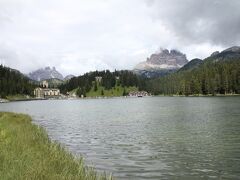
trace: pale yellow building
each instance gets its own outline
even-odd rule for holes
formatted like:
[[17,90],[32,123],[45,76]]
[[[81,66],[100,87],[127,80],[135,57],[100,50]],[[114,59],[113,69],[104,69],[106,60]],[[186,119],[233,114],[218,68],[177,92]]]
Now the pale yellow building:
[[35,88],[34,91],[34,96],[37,98],[56,98],[60,96],[60,90],[55,88],[48,88],[48,83],[47,81],[43,81],[41,84],[42,87]]
[[44,98],[44,94],[43,89],[38,87],[39,88],[35,88],[34,91],[34,96],[37,98]]

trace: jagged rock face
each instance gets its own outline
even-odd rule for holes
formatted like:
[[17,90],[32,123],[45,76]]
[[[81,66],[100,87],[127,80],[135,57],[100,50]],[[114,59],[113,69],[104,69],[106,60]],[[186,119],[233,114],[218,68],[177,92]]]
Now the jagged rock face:
[[149,59],[148,57],[146,62],[142,62],[137,65],[134,69],[135,72],[139,74],[143,74],[144,76],[151,77],[155,77],[164,75],[175,71],[182,67],[186,64],[188,63],[188,61],[185,54],[182,53],[176,50],[172,50],[170,51],[166,49],[165,49],[163,50],[162,50],[158,53],[152,54]]
[[148,57],[146,62],[139,63],[135,68],[135,69],[146,70],[151,69],[155,69],[159,70],[160,69],[178,69],[185,65],[188,61],[185,54],[182,53],[176,50],[171,50],[169,53],[169,50],[165,49],[166,50],[162,50],[160,53],[152,54],[149,59]]
[[50,79],[54,78],[62,80],[64,79],[62,74],[58,72],[55,68],[54,66],[52,69],[49,67],[44,67],[46,68],[42,68],[32,72],[28,74],[28,77],[33,80],[38,81],[47,80],[45,79]]
[[147,63],[149,63],[157,65],[163,65],[163,64],[171,66],[176,66],[176,67],[185,65],[188,62],[185,55],[180,52],[176,50],[172,50],[169,52],[170,51],[166,49],[157,54],[153,54],[147,59]]

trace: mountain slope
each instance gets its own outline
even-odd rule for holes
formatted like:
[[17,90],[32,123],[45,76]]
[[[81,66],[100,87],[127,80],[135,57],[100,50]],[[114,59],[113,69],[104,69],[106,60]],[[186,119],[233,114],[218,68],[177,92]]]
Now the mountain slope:
[[170,51],[166,49],[164,49],[157,53],[153,54],[144,62],[142,62],[137,65],[136,66],[133,71],[138,74],[142,75],[149,78],[153,77],[157,77],[166,75],[174,72],[186,64],[189,61],[186,59],[186,55],[176,50],[172,50]]
[[17,70],[11,69],[7,67],[0,65],[0,97],[4,98],[9,95],[23,94],[27,95],[31,95],[35,86],[35,85],[31,83],[27,77],[26,77],[21,73]]
[[[225,94],[240,94],[240,47],[234,47],[225,50],[219,53],[215,53],[210,56],[203,61],[200,65],[195,66],[199,60],[194,61],[189,63],[185,69],[184,67],[181,71],[153,80],[149,81],[147,85],[149,91],[154,94],[162,94],[193,95],[197,95],[202,94],[206,95]],[[189,72],[189,66],[191,70]]]
[[201,59],[195,58],[197,59],[193,59],[190,61],[188,63],[178,70],[178,72],[182,71],[191,70],[199,67],[203,62]]
[[60,86],[59,87],[62,93],[66,93],[71,91],[75,89],[79,89],[78,95],[85,95],[92,96],[99,95],[99,93],[101,93],[100,89],[104,91],[105,95],[103,96],[105,96],[111,92],[113,92],[113,95],[119,95],[123,89],[128,90],[128,88],[132,87],[136,87],[137,89],[142,90],[145,86],[145,81],[142,77],[138,77],[137,75],[130,71],[124,70],[111,72],[108,70],[104,71],[95,71],[76,77],[73,78],[68,81]]
[[240,58],[240,46],[234,46],[232,47],[227,49],[222,51],[222,52],[213,54],[209,57],[205,59],[205,62],[210,62],[208,61],[213,62],[224,61],[239,60]]
[[71,75],[67,75],[64,79],[64,81],[67,81],[76,76],[69,74]]

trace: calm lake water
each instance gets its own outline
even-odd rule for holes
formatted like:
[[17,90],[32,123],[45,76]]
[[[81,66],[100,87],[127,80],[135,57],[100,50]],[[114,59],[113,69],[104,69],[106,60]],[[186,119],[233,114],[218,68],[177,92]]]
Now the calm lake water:
[[64,100],[35,101],[0,104],[0,111],[10,111],[26,113],[32,115],[34,123],[46,128],[49,135],[53,140],[56,140],[66,147],[75,154],[83,156],[88,165],[93,165],[100,171],[112,172],[117,179],[208,179],[212,178],[221,179],[240,179],[240,97],[152,97],[150,98],[130,98],[108,99]]

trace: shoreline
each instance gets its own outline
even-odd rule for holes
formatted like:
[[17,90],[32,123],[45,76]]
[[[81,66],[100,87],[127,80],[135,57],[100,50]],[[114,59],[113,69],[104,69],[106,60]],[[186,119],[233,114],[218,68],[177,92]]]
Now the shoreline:
[[82,98],[80,97],[58,98],[31,98],[13,99],[4,99],[0,98],[0,103],[18,102],[21,101],[34,101],[51,100],[76,100],[93,99],[113,99],[118,98],[116,99],[123,98],[141,98],[158,97],[235,97],[240,96],[240,94],[222,94],[210,95],[212,94],[206,95],[200,94],[198,95],[187,95],[189,96],[183,95],[155,95],[139,97],[131,96],[108,96],[90,97],[86,97]]
[[77,157],[77,158],[58,143],[50,140],[46,132],[43,128],[32,123],[31,117],[27,115],[8,112],[0,112],[0,145],[1,149],[0,153],[2,168],[0,168],[0,172],[2,179],[16,179],[20,178],[27,179],[84,179],[89,180],[104,179],[102,180],[112,179],[112,176],[107,177],[105,173],[99,173],[93,168],[85,165],[82,157]]
[[240,94],[217,94],[213,95],[211,94],[205,95],[201,94],[197,95],[187,95],[189,96],[183,95],[178,95],[174,94],[176,95],[154,95],[157,97],[229,97],[240,96]]

